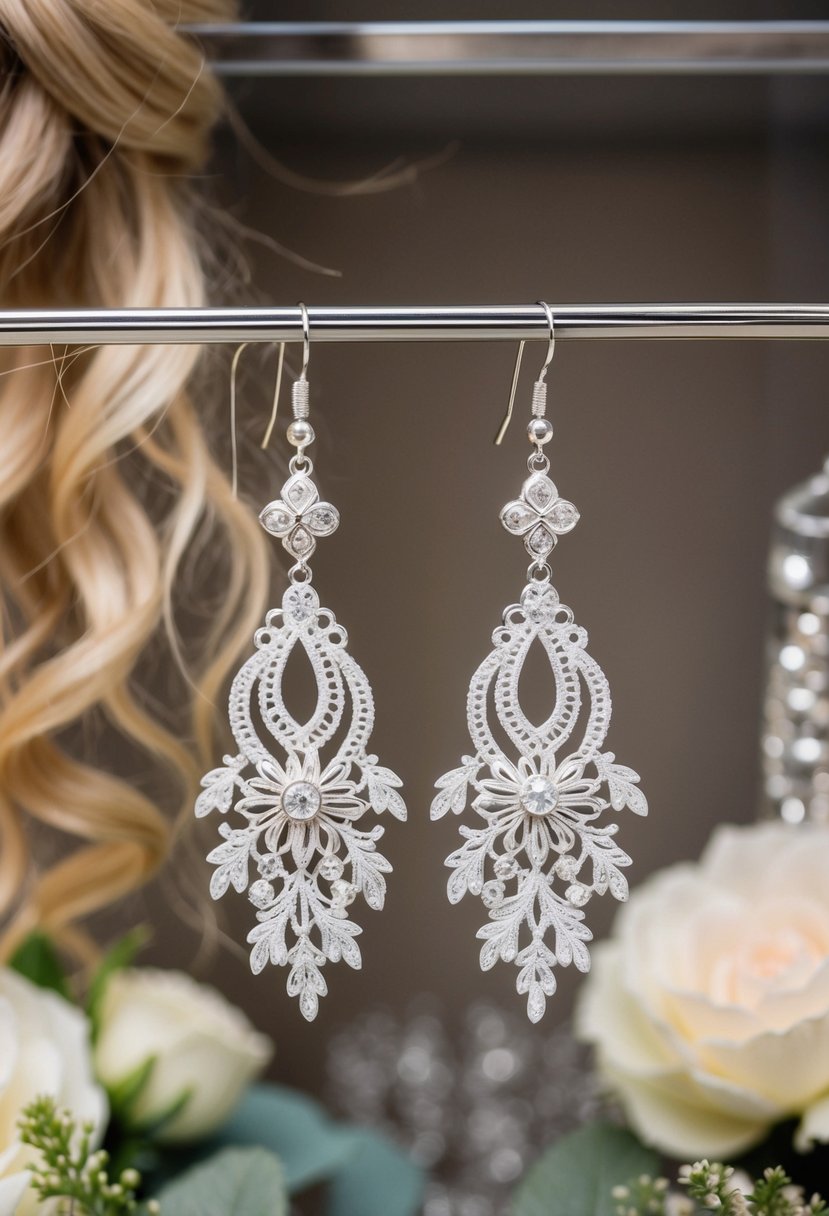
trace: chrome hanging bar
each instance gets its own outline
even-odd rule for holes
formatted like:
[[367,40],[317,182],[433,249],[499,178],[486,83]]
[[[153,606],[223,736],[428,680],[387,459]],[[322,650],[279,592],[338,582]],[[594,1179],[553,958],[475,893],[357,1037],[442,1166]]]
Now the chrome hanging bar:
[[829,22],[823,21],[470,21],[263,23],[185,26],[200,41],[218,73],[230,76],[270,76],[664,74],[801,74],[829,72]]
[[[303,331],[300,307],[204,309],[38,310],[0,311],[0,345],[88,344],[219,343],[302,341]],[[829,304],[550,304],[558,339],[829,339]],[[310,332],[314,342],[496,341],[549,340],[549,324],[541,304],[414,307],[308,307]]]

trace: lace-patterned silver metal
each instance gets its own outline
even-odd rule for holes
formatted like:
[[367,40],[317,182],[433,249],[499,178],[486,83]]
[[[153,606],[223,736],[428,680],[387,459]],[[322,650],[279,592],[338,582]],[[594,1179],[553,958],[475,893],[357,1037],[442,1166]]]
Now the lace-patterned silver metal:
[[[390,863],[376,849],[385,828],[361,824],[368,810],[406,819],[400,779],[367,751],[374,718],[373,694],[366,676],[347,650],[347,634],[329,610],[322,608],[307,563],[319,540],[332,534],[340,523],[337,508],[320,500],[305,447],[315,439],[308,417],[307,343],[302,376],[293,387],[294,419],[288,428],[288,440],[298,448],[279,499],[267,504],[259,518],[296,561],[280,607],[270,611],[254,638],[256,651],[235,676],[230,694],[229,717],[237,751],[204,777],[194,813],[201,818],[215,810],[228,817],[219,826],[221,841],[207,856],[215,866],[209,892],[217,900],[232,886],[239,894],[247,891],[257,922],[248,935],[252,971],[259,973],[268,962],[288,967],[287,992],[298,999],[303,1017],[312,1021],[328,988],[322,972],[325,961],[344,961],[353,968],[360,969],[359,926],[349,918],[349,908],[360,894],[371,909],[382,909]],[[316,705],[308,720],[299,723],[285,703],[282,684],[289,657],[298,647],[307,655],[316,685]]]
[[[560,536],[572,530],[580,517],[574,505],[557,494],[542,447],[552,436],[552,425],[546,417],[546,373],[554,347],[553,321],[548,309],[551,336],[547,360],[534,388],[529,437],[534,449],[520,497],[504,506],[500,521],[509,532],[522,538],[532,561],[519,602],[505,608],[502,625],[493,633],[493,648],[472,677],[467,700],[469,733],[475,752],[438,780],[431,818],[463,813],[470,798],[477,826],[460,825],[461,845],[447,857],[449,902],[456,903],[468,892],[481,898],[489,919],[478,932],[481,968],[488,970],[500,959],[518,966],[516,989],[526,996],[529,1020],[539,1022],[556,987],[554,966],[572,964],[585,973],[590,965],[584,908],[594,892],[626,900],[629,886],[622,871],[631,860],[615,841],[618,824],[599,822],[609,809],[647,815],[647,803],[634,770],[616,763],[614,753],[603,750],[612,711],[607,677],[586,651],[587,635],[555,592],[546,560]],[[546,656],[555,688],[555,703],[548,718],[538,726],[529,721],[519,702],[519,683],[526,658],[537,642]],[[496,442],[503,437],[512,409],[521,355],[519,351],[507,415]]]

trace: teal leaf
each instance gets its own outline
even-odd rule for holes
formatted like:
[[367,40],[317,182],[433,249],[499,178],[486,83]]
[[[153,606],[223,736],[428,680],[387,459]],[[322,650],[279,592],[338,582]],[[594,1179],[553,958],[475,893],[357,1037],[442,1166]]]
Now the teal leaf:
[[66,974],[53,944],[45,934],[36,931],[27,936],[11,957],[9,964],[10,967],[39,987],[54,991],[69,1000],[71,996]]
[[116,972],[130,965],[148,940],[149,932],[145,927],[138,927],[127,934],[113,945],[103,958],[90,983],[87,1000],[87,1009],[92,1025],[93,1039],[97,1037],[100,1023],[100,1012],[107,984]]
[[354,1131],[355,1150],[350,1158],[331,1180],[324,1209],[325,1216],[415,1216],[421,1209],[424,1184],[424,1174],[406,1155],[384,1136],[368,1130]]
[[613,1188],[643,1174],[658,1175],[659,1155],[645,1147],[629,1132],[608,1124],[594,1124],[562,1138],[531,1167],[513,1200],[512,1216],[551,1216],[559,1210],[569,1216],[615,1216],[616,1205],[611,1194]]
[[288,1210],[283,1171],[279,1161],[272,1153],[260,1148],[245,1149],[225,1149],[192,1168],[164,1187],[157,1196],[163,1216],[287,1216]]
[[250,1088],[220,1134],[223,1145],[242,1145],[259,1144],[275,1153],[281,1162],[288,1191],[294,1193],[332,1176],[354,1155],[356,1148],[354,1130],[331,1120],[317,1103],[300,1093],[284,1087],[261,1083]]

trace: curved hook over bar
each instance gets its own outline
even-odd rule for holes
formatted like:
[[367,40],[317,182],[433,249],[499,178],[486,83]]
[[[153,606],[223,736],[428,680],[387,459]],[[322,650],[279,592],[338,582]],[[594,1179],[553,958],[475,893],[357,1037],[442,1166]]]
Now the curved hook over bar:
[[300,377],[303,380],[307,379],[307,374],[310,357],[310,326],[308,312],[306,305],[301,301],[297,303],[301,314],[303,336],[303,358]]
[[[526,342],[522,340],[519,345],[513,372],[509,398],[507,409],[494,440],[496,446],[501,444],[505,436],[511,421],[524,350]],[[552,312],[548,304],[543,301],[538,301],[539,306],[543,308],[549,327],[548,349],[546,357],[538,378],[538,382],[543,382],[555,351],[555,327]]]

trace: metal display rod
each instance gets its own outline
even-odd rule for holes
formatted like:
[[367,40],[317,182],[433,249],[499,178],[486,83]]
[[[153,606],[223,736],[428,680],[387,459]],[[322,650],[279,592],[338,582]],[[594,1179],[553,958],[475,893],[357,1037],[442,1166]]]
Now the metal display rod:
[[193,25],[184,27],[200,40],[217,73],[229,76],[269,76],[659,74],[802,74],[829,72],[829,21],[616,21],[475,21],[260,23]]
[[[87,345],[110,344],[285,342],[301,341],[303,334],[301,310],[296,306],[275,308],[197,309],[33,310],[0,311],[0,345]],[[558,339],[829,339],[829,304],[708,304],[658,304],[550,305]],[[312,342],[512,341],[548,339],[549,329],[544,308],[538,304],[515,305],[407,307],[307,307]]]

